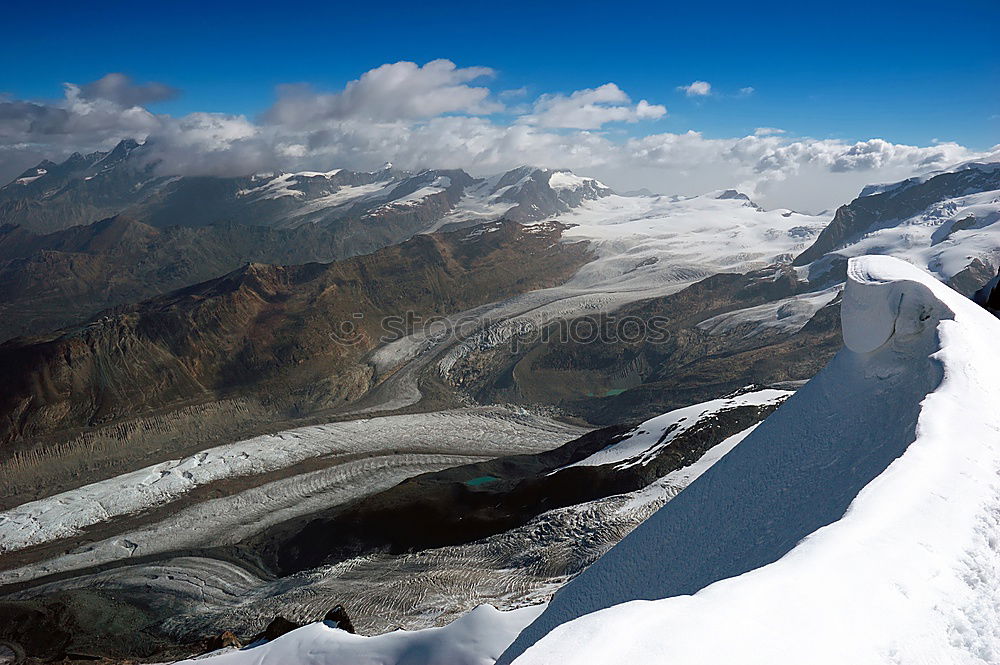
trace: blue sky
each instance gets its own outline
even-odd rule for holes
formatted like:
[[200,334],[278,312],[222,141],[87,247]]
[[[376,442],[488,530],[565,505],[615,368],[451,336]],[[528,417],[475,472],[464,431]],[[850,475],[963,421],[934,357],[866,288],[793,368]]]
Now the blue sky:
[[[657,132],[696,129],[711,137],[744,134],[760,126],[777,126],[795,134],[823,138],[864,139],[877,136],[896,142],[926,144],[935,139],[953,140],[981,150],[1000,142],[1000,44],[995,31],[1000,22],[1000,2],[956,2],[946,3],[660,3],[637,4],[598,2],[550,3],[290,3],[176,4],[168,11],[152,3],[13,3],[4,9],[4,40],[0,41],[0,92],[26,99],[58,97],[62,81],[86,82],[115,71],[176,86],[183,95],[151,108],[175,114],[198,110],[256,115],[273,103],[276,84],[303,81],[334,91],[367,70],[387,62],[448,58],[460,66],[483,65],[497,69],[494,89],[527,87],[531,92],[568,92],[613,81],[632,96],[668,106],[669,116],[654,123]],[[687,99],[675,87],[695,80],[710,81],[717,95],[707,99]],[[737,98],[738,89],[752,85],[755,94]],[[646,126],[628,126],[626,132],[650,131]]]

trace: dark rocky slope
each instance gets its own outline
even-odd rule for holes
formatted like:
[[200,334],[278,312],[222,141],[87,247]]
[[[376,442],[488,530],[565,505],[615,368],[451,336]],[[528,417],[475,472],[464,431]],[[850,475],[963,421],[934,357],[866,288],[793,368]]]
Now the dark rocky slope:
[[139,301],[231,272],[249,262],[287,265],[331,261],[343,257],[343,244],[334,232],[309,223],[292,229],[274,229],[227,224],[198,227],[175,226],[156,228],[125,216],[121,216],[40,236],[16,225],[0,226],[0,341],[19,335],[41,334],[86,318],[113,306]]
[[[421,316],[451,313],[527,291],[560,283],[591,257],[585,244],[557,243],[562,227],[554,224],[527,232],[518,224],[508,223],[489,234],[470,234],[466,231],[421,236],[373,254],[333,263],[292,266],[249,264],[230,274],[131,306],[125,306],[75,327],[37,338],[19,338],[0,345],[0,363],[7,379],[0,388],[0,441],[7,452],[27,449],[87,428],[103,426],[188,405],[221,399],[229,394],[256,395],[271,410],[260,417],[308,413],[348,402],[364,393],[371,385],[372,371],[363,359],[384,334],[381,318],[409,311]],[[343,344],[344,325],[356,325],[356,334]]]

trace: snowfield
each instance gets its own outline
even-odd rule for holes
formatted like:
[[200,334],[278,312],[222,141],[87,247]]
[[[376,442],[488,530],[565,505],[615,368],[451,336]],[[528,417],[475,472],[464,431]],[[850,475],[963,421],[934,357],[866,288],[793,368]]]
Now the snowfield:
[[633,663],[718,664],[985,664],[1000,660],[1000,544],[1000,410],[1000,352],[996,349],[1000,320],[905,261],[887,257],[862,257],[850,262],[843,306],[844,349],[819,374],[695,482],[556,594],[546,610],[497,662],[521,665]]
[[488,605],[482,605],[447,626],[410,632],[401,630],[373,637],[350,634],[324,622],[318,622],[286,634],[270,642],[247,650],[227,652],[210,657],[181,661],[175,665],[405,665],[490,665],[523,627],[539,614],[543,605],[502,612]]
[[762,210],[747,199],[732,197],[729,192],[714,192],[694,197],[664,196],[629,197],[612,195],[585,201],[578,207],[558,217],[559,222],[574,225],[563,234],[566,241],[590,240],[599,258],[585,266],[566,286],[586,290],[640,291],[651,297],[665,286],[689,283],[718,272],[744,272],[765,267],[802,250],[812,242],[828,221],[823,217],[807,215],[784,209]]

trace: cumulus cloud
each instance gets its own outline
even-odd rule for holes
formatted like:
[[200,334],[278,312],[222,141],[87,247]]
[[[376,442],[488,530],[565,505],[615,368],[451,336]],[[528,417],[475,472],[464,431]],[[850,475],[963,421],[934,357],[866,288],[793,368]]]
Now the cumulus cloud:
[[0,141],[6,144],[41,142],[72,145],[79,142],[88,143],[99,142],[108,137],[130,132],[144,134],[157,126],[158,122],[155,116],[144,108],[135,106],[126,108],[106,99],[82,97],[79,86],[68,84],[64,86],[64,98],[60,104],[49,104],[18,100],[0,100]]
[[133,82],[131,78],[121,73],[110,73],[99,79],[79,87],[79,96],[83,99],[110,101],[119,106],[127,108],[146,105],[173,98],[180,93],[177,89],[162,83],[152,82],[140,85]]
[[696,80],[690,84],[677,87],[678,90],[683,92],[689,97],[707,96],[711,94],[712,90],[711,84],[709,82]]
[[264,116],[270,123],[297,126],[352,119],[383,121],[409,120],[432,117],[447,113],[488,114],[503,110],[503,104],[490,100],[490,88],[468,85],[473,80],[494,76],[494,71],[486,67],[457,67],[452,61],[439,59],[421,66],[405,61],[384,65],[364,73],[359,79],[349,82],[342,91],[334,93],[318,93],[310,85],[287,85],[279,87],[279,100]]
[[643,119],[657,119],[666,115],[667,111],[663,105],[650,104],[647,100],[640,100],[634,107],[626,93],[613,83],[607,83],[596,88],[579,90],[569,95],[557,94],[545,94],[536,99],[531,113],[520,117],[523,123],[551,128],[598,129],[606,124],[614,122],[636,122]]
[[739,96],[750,96],[755,92],[755,88],[751,86],[747,86],[739,89]]
[[149,157],[159,162],[159,168],[164,172],[190,175],[243,174],[273,167],[275,163],[273,146],[267,140],[261,140],[262,129],[244,116],[195,112],[176,119],[165,118],[156,131],[146,139],[151,149]]
[[304,86],[280,88],[275,105],[258,120],[239,115],[199,112],[176,117],[152,113],[142,105],[168,94],[154,83],[137,86],[129,80],[110,75],[86,85],[66,84],[61,100],[37,101],[0,98],[0,179],[8,181],[43,158],[59,160],[73,151],[108,149],[124,137],[148,141],[148,153],[165,173],[238,175],[267,170],[325,170],[336,167],[370,170],[389,160],[405,169],[462,168],[477,176],[495,173],[525,163],[554,168],[569,168],[597,177],[622,190],[645,188],[666,193],[693,194],[720,188],[738,187],[766,206],[818,211],[851,200],[864,184],[897,180],[981,156],[954,142],[912,147],[877,138],[856,142],[792,137],[779,128],[760,127],[747,137],[709,138],[698,132],[657,133],[626,138],[606,130],[610,125],[665,117],[666,108],[643,99],[634,104],[626,92],[613,83],[565,94],[543,94],[506,110],[497,99],[515,95],[495,95],[480,81],[494,75],[487,67],[461,67],[441,59],[421,66],[407,62],[388,64],[367,72],[338,91],[319,92]]

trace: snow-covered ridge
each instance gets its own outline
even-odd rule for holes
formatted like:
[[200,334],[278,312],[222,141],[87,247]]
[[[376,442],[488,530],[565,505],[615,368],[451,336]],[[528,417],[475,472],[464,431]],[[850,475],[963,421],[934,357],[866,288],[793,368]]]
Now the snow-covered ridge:
[[[884,254],[904,259],[935,274],[939,279],[949,280],[963,273],[976,261],[994,269],[1000,262],[1000,181],[1000,162],[969,162],[949,169],[886,185],[876,185],[865,188],[860,197],[838,210],[831,225],[821,234],[816,243],[795,259],[796,265],[808,265],[809,280],[825,280],[830,269],[842,270],[844,259],[871,254]],[[960,275],[959,282],[968,281]]]
[[846,346],[827,367],[701,477],[556,595],[546,612],[520,635],[498,663],[677,663],[799,664],[994,663],[1000,650],[1000,610],[996,603],[1000,557],[995,535],[1000,525],[1000,412],[1000,354],[996,347],[1000,321],[914,266],[889,257],[865,257],[851,261],[842,314]]
[[606,189],[610,189],[601,182],[591,178],[587,178],[579,176],[568,171],[553,171],[550,176],[548,183],[551,188],[557,190],[562,189],[577,190],[586,187],[596,187]]
[[655,458],[663,448],[670,445],[675,439],[693,426],[703,422],[708,417],[729,410],[747,406],[765,406],[779,403],[791,395],[790,391],[771,389],[762,389],[709,401],[677,409],[645,421],[629,432],[619,441],[579,461],[564,467],[616,465],[615,469],[623,469],[634,465],[647,464]]

